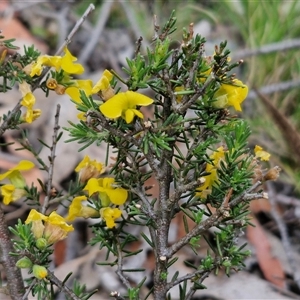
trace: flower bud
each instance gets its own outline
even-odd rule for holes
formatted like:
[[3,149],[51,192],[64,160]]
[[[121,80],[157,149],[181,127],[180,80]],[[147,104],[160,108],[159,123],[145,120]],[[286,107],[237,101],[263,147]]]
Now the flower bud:
[[38,238],[36,241],[36,247],[41,250],[45,250],[43,249],[47,248],[48,244],[47,240],[44,238]]
[[277,166],[276,166],[272,168],[264,175],[264,178],[263,176],[264,181],[268,181],[270,180],[275,181],[278,177],[280,173],[281,169],[281,168]]
[[115,93],[114,89],[110,86],[105,90],[103,90],[98,93],[99,96],[105,101],[106,101],[111,98],[115,95]]
[[46,85],[49,89],[54,90],[57,88],[58,84],[56,80],[57,79],[51,78],[50,78],[46,81]]
[[16,262],[16,266],[19,268],[30,268],[32,266],[32,262],[31,261],[28,257],[25,256],[23,257]]
[[48,273],[47,269],[43,266],[38,265],[34,265],[33,268],[33,274],[36,278],[40,280],[45,278],[48,274]]
[[60,84],[57,84],[56,88],[55,89],[56,94],[61,95],[65,94],[66,88],[66,87]]

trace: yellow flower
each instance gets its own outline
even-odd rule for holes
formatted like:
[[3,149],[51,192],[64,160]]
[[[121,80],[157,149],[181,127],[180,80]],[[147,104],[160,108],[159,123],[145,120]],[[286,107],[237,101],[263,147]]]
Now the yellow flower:
[[32,123],[32,121],[38,117],[34,116],[34,112],[33,107],[35,103],[35,98],[31,91],[30,85],[27,82],[23,81],[23,82],[19,84],[19,91],[20,91],[23,98],[21,102],[21,105],[27,108],[27,110],[25,116],[25,121],[28,123]]
[[27,70],[31,77],[36,76],[34,75],[40,76],[43,70],[43,68],[44,66],[53,67],[55,66],[57,71],[59,70],[61,62],[61,56],[55,56],[43,55],[38,57],[36,62],[28,66],[31,67],[31,71]]
[[69,50],[65,46],[64,51],[65,55],[61,57],[62,56],[55,56],[43,55],[39,57],[38,58],[36,62],[31,67],[30,76],[32,77],[36,75],[40,76],[43,70],[44,65],[45,66],[49,67],[53,67],[57,70],[55,71],[63,70],[67,73],[72,74],[82,74],[84,71],[83,65],[76,63],[73,62],[78,60],[77,59],[77,58],[72,55]]
[[98,179],[94,178],[90,178],[87,183],[83,190],[84,190],[88,191],[88,195],[91,196],[95,193],[98,192],[99,192],[99,188],[100,188],[99,184]]
[[73,221],[75,218],[80,217],[86,218],[95,217],[99,217],[99,211],[91,207],[82,205],[82,202],[87,200],[87,197],[85,196],[79,196],[74,198],[69,208],[68,216],[67,216],[66,220],[69,221]]
[[112,81],[113,75],[110,71],[106,70],[105,70],[99,80],[93,88],[92,90],[92,94],[98,94],[104,99],[102,100],[107,100],[111,98],[115,95],[115,93],[110,84],[111,79]]
[[241,107],[241,103],[244,101],[247,96],[248,92],[248,87],[241,82],[240,80],[236,79],[233,80],[233,85],[227,84],[221,84],[221,87],[216,92],[214,96],[216,100],[213,105],[218,108],[222,108],[226,106],[233,106],[236,111],[242,111]]
[[125,120],[127,124],[132,122],[135,116],[139,117],[139,118],[143,119],[143,115],[140,111],[135,108],[138,106],[147,106],[153,103],[152,99],[146,96],[136,92],[130,91],[126,91],[128,92],[123,92],[119,93],[108,100],[104,104],[100,105],[100,111],[108,118],[113,119],[121,117]]
[[91,178],[93,177],[97,177],[101,174],[105,172],[105,169],[102,163],[100,163],[95,160],[91,160],[89,156],[85,156],[75,169],[75,172],[79,172],[79,177],[81,182],[85,182]]
[[33,274],[36,278],[40,280],[46,278],[48,274],[48,273],[47,269],[44,266],[36,265],[37,264],[33,265]]
[[26,171],[31,169],[35,166],[34,165],[31,161],[23,160],[22,160],[14,167],[10,169],[6,172],[2,174],[0,174],[0,181],[6,178],[8,178],[14,186],[19,187],[24,187],[24,185],[26,185],[25,181],[20,172],[21,171]]
[[201,197],[205,199],[211,192],[213,184],[218,181],[217,170],[221,160],[224,158],[225,152],[223,148],[224,147],[219,147],[210,157],[212,160],[212,164],[207,163],[205,172],[210,173],[210,174],[204,177],[205,181],[203,185],[196,191],[196,195]]
[[88,191],[89,195],[90,196],[99,191],[99,195],[103,206],[108,206],[110,202],[116,205],[120,205],[124,204],[127,199],[128,195],[128,194],[127,190],[115,186],[115,182],[114,178],[102,178],[98,179],[94,178],[90,178],[87,184],[84,189]]
[[25,224],[27,224],[31,223],[32,225],[31,230],[36,239],[39,239],[43,237],[43,235],[45,227],[43,221],[46,221],[48,217],[38,212],[34,209],[32,209],[29,214],[25,222]]
[[30,169],[34,167],[33,163],[29,161],[23,160],[24,161],[20,161],[18,165],[10,169],[6,172],[2,174],[0,174],[0,181],[4,180],[6,177],[10,182],[12,184],[8,184],[4,185],[0,188],[2,196],[4,197],[3,202],[6,206],[7,205],[11,202],[19,200],[21,198],[26,195],[26,192],[24,188],[26,187],[26,183],[24,178],[21,173],[21,171],[25,171]]
[[82,65],[77,63],[74,63],[74,61],[77,61],[77,58],[73,56],[70,52],[66,46],[64,49],[65,55],[62,57],[61,62],[61,69],[70,74],[82,74],[84,71],[84,69]]
[[263,148],[257,145],[256,145],[254,150],[255,154],[256,157],[262,159],[260,160],[268,161],[270,157],[270,153],[267,153],[269,152],[263,150]]
[[47,240],[48,244],[52,244],[56,242],[65,238],[69,232],[74,230],[73,226],[67,224],[64,218],[59,215],[54,211],[48,217],[38,212],[34,209],[32,209],[25,222],[25,224],[33,223],[31,229],[36,239],[43,237]]
[[72,80],[72,85],[66,88],[65,93],[74,101],[78,103],[82,103],[81,99],[80,98],[80,90],[82,90],[85,92],[86,96],[90,96],[92,93],[92,88],[93,82],[90,80]]
[[[124,188],[115,187],[115,182],[114,178],[108,178],[101,178],[98,180],[100,187],[99,191],[102,193],[107,194],[107,195],[112,203],[116,205],[120,205],[124,204],[127,199],[128,195],[128,194],[127,190],[123,189]],[[101,194],[100,197],[101,199]]]
[[111,228],[115,227],[115,219],[120,218],[122,214],[121,210],[117,208],[115,208],[105,207],[100,210],[100,213],[101,217],[105,220],[107,228]]
[[8,205],[12,202],[19,200],[21,198],[26,195],[26,191],[24,189],[16,188],[14,185],[10,184],[6,184],[8,185],[3,185],[1,188],[1,194],[3,197],[3,204]]

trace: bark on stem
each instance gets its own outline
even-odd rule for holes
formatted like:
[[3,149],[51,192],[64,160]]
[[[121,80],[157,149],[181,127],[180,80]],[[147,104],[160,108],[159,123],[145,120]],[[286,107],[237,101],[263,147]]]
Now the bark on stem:
[[1,261],[0,261],[4,268],[7,280],[7,284],[10,295],[12,300],[21,300],[25,292],[24,284],[22,278],[20,269],[16,267],[16,261],[15,257],[10,255],[9,253],[14,251],[13,246],[7,224],[6,223],[4,214],[1,205],[0,208],[0,256]]

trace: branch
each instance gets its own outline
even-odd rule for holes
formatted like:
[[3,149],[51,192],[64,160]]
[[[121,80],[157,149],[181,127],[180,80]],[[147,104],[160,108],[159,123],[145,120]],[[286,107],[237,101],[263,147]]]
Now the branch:
[[155,220],[157,217],[151,206],[151,205],[148,200],[146,196],[145,195],[145,191],[144,191],[142,186],[139,185],[137,188],[132,188],[131,191],[138,196],[145,206],[146,207],[142,209],[145,214],[150,218],[153,220]]
[[174,281],[171,282],[167,284],[167,290],[169,290],[173,287],[179,284],[184,281],[188,280],[200,275],[205,276],[203,279],[209,275],[210,273],[215,267],[209,270],[210,271],[204,270],[198,270],[192,273],[189,273],[183,276],[178,278]]
[[247,98],[248,99],[256,99],[257,97],[257,92],[259,92],[261,94],[266,94],[266,95],[284,91],[289,90],[295,88],[299,88],[300,84],[300,80],[299,79],[297,80],[287,81],[285,82],[281,82],[265,86],[262,87],[256,90],[251,90],[248,95]]
[[117,253],[118,258],[117,263],[117,268],[116,273],[119,277],[122,282],[126,287],[128,290],[132,289],[132,287],[128,279],[124,276],[123,271],[123,262],[122,251],[120,246],[120,242],[117,237],[117,244],[116,242],[117,250],[118,255]]
[[201,96],[205,94],[206,90],[206,89],[214,80],[211,73],[210,78],[211,79],[206,80],[206,81],[202,87],[185,103],[184,104],[180,104],[176,107],[174,107],[174,112],[180,114],[184,114],[191,105],[194,104],[197,99]]
[[3,266],[7,280],[7,284],[10,295],[12,300],[22,300],[25,290],[21,273],[20,269],[16,267],[16,257],[9,254],[14,251],[13,245],[11,239],[10,234],[1,205],[0,206],[0,261]]
[[70,297],[73,300],[81,300],[80,298],[76,296],[74,292],[57,278],[51,271],[47,270],[48,272],[47,278],[58,287],[59,290],[64,292],[65,295]]
[[292,39],[290,40],[286,40],[275,43],[267,44],[255,49],[248,49],[237,51],[232,54],[232,56],[235,60],[238,58],[243,58],[243,59],[247,57],[254,56],[262,54],[268,54],[274,52],[280,52],[289,50],[297,48],[300,48],[300,39]]
[[[195,287],[195,282],[194,284],[190,289],[190,290],[187,294],[185,300],[191,300],[193,296],[197,290]],[[204,273],[201,277],[201,278],[197,280],[197,283],[200,284],[204,281],[205,278],[209,277],[210,272],[214,269],[212,269],[209,271]]]
[[71,41],[76,32],[77,32],[82,24],[88,16],[95,8],[94,4],[90,4],[80,19],[78,20],[73,28],[65,40],[65,41],[56,52],[55,55],[57,55],[61,54],[63,50]]
[[188,244],[190,240],[194,237],[202,234],[210,228],[214,226],[218,226],[223,220],[223,219],[228,217],[228,210],[243,202],[261,198],[267,198],[266,193],[260,193],[250,194],[250,192],[254,190],[262,184],[259,180],[251,187],[246,191],[228,203],[228,207],[225,206],[227,202],[228,194],[225,198],[224,205],[217,209],[215,213],[199,224],[194,227],[190,232],[175,243],[173,245],[166,249],[166,253],[165,256],[170,259],[175,253],[187,244]]
[[53,174],[55,155],[56,147],[58,139],[57,140],[58,133],[59,127],[60,129],[59,122],[60,106],[58,103],[55,116],[55,122],[53,134],[52,139],[51,154],[49,158],[50,164],[49,171],[48,169],[48,174],[47,189],[46,194],[42,208],[41,213],[44,215],[49,205],[49,203],[51,196],[52,182],[53,178]]
[[3,121],[2,125],[0,127],[0,135],[1,137],[10,126],[10,122],[15,115],[20,109],[23,106],[20,104],[21,100],[19,100],[19,101],[16,105],[11,112],[9,112],[5,121]]
[[[91,3],[79,20],[78,20],[69,34],[66,38],[64,42],[59,48],[56,52],[55,55],[60,55],[63,51],[63,50],[71,41],[73,37],[87,17],[95,8],[96,7],[92,4]],[[40,76],[40,80],[37,81],[32,87],[32,91],[39,87],[40,84],[43,80],[50,69],[50,67],[46,67],[48,68],[45,68]]]
[[[100,112],[96,111],[92,111],[91,113],[90,111],[90,116],[98,118],[102,127],[108,131],[113,135],[125,140],[131,143],[139,149],[141,149],[141,142],[140,144],[141,139],[139,139],[135,138],[133,133],[132,132],[128,133],[123,132],[118,129],[112,127],[106,119]],[[162,177],[162,170],[160,169],[155,161],[155,158],[152,152],[149,151],[147,154],[143,153],[148,162],[150,167],[153,171],[156,178],[156,179],[160,180]]]

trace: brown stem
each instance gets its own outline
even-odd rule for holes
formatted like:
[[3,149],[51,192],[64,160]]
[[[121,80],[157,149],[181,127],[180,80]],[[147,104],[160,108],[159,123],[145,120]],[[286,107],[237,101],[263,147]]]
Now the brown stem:
[[21,300],[25,292],[24,284],[22,278],[20,269],[16,267],[16,258],[9,253],[14,251],[13,246],[7,224],[6,223],[4,214],[1,205],[0,207],[0,261],[4,268],[7,280],[7,284],[11,299],[14,300]]

